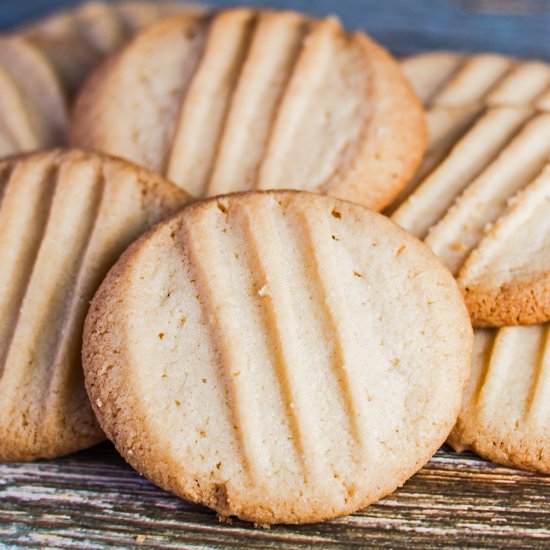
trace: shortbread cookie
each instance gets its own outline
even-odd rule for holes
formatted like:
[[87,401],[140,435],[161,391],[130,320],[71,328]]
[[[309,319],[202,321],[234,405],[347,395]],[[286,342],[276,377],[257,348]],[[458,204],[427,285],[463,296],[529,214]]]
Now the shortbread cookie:
[[406,58],[400,62],[402,69],[422,103],[428,106],[432,97],[448,80],[452,74],[456,72],[462,63],[463,57],[458,54],[450,52],[443,51],[439,52],[426,53]]
[[524,61],[496,54],[479,54],[464,56],[448,52],[434,52],[411,57],[401,62],[402,68],[419,96],[427,107],[439,107],[456,108],[479,104],[492,107],[507,106],[531,106],[543,110],[550,110],[550,65],[541,61]]
[[[550,294],[546,289],[549,271],[542,254],[547,233],[544,224],[539,224],[547,201],[544,189],[550,157],[550,112],[545,111],[543,99],[550,89],[550,66],[537,62],[521,62],[497,55],[478,55],[467,58],[453,58],[452,54],[430,54],[404,62],[405,71],[428,105],[427,116],[430,140],[425,164],[389,211],[395,221],[424,240],[457,277],[465,295],[475,326],[500,326],[545,322],[550,319]],[[432,58],[438,70],[439,82],[427,69]],[[527,226],[523,221],[539,210],[537,221],[533,217]]]
[[76,91],[83,80],[105,55],[112,53],[126,43],[138,30],[159,20],[177,13],[188,12],[198,13],[204,11],[206,7],[182,2],[159,2],[151,1],[136,1],[121,2],[89,1],[76,8],[59,12],[31,24],[19,30],[46,54],[55,67],[70,95]]
[[[533,107],[547,92],[544,85],[535,86],[526,79],[514,80],[515,71],[524,71],[523,67],[541,67],[537,64],[516,63],[515,68],[472,104],[455,95],[459,107],[429,107],[427,112],[430,140],[426,160],[415,182],[417,189],[394,209],[394,218],[425,240],[458,276],[475,322],[532,322],[548,314],[546,243],[550,232],[547,228],[549,115]],[[527,327],[506,327],[499,330],[480,330],[476,332],[473,371],[464,396],[462,412],[448,442],[457,450],[472,449],[485,457],[507,465],[549,472],[549,416],[548,324]],[[405,62],[408,76],[427,102],[440,91],[443,82],[461,82],[459,78],[444,73],[442,64],[452,65],[446,57],[434,56],[439,64],[439,84],[434,74],[431,86],[428,65],[421,58],[431,59],[429,54]],[[506,102],[493,108],[482,105],[499,88],[510,91]],[[497,220],[484,229],[488,216]],[[505,82],[515,82],[516,95],[512,94],[514,88]],[[536,93],[524,94],[527,89],[536,89]]]
[[293,12],[262,11],[240,8],[218,13],[211,17],[178,17],[160,23],[143,32],[118,55],[102,66],[89,82],[78,99],[72,126],[73,144],[112,153],[161,172],[196,197],[253,189],[292,188],[316,191],[352,200],[378,210],[388,204],[399,192],[417,169],[424,150],[425,134],[422,108],[394,60],[363,33],[346,33],[335,18],[315,20]]
[[471,449],[488,459],[507,465],[550,473],[550,363],[549,324],[526,327],[510,327],[498,330],[476,330],[472,374],[463,398],[463,408],[458,421],[449,438],[449,443],[457,450]]
[[6,159],[0,162],[0,310],[0,460],[29,460],[41,457],[54,457],[84,448],[102,440],[104,436],[96,422],[84,389],[80,359],[83,323],[91,298],[108,270],[128,244],[156,222],[177,210],[188,200],[185,193],[153,173],[120,160],[72,151],[60,150]]
[[127,250],[96,294],[86,321],[83,354],[87,388],[100,424],[126,459],[139,471],[159,485],[187,499],[210,506],[222,516],[235,516],[262,524],[314,522],[352,512],[393,491],[426,462],[448,434],[457,416],[462,389],[469,372],[472,336],[467,312],[453,278],[425,246],[382,216],[357,205],[321,195],[288,191],[231,194],[191,205],[170,220],[153,229]]
[[0,45],[0,157],[22,152],[59,145],[66,140],[67,108],[60,82],[44,54],[26,39],[18,37],[1,37]]
[[511,324],[510,319],[514,320],[514,324],[522,325],[545,322],[550,316],[550,165],[547,165],[541,175],[514,198],[508,210],[486,232],[478,247],[471,253],[461,270],[458,281],[464,292],[467,304],[478,324],[488,324],[496,319],[502,325]]

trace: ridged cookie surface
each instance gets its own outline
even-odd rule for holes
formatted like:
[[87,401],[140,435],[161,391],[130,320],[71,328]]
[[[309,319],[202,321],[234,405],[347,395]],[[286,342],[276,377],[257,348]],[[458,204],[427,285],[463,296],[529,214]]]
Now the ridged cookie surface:
[[[550,235],[543,220],[547,196],[546,188],[550,163],[550,113],[545,99],[550,93],[550,66],[540,62],[520,62],[502,56],[482,54],[463,59],[451,54],[427,54],[404,62],[405,71],[428,106],[427,116],[430,138],[426,159],[417,176],[390,210],[395,221],[424,240],[457,277],[465,296],[475,326],[500,326],[541,323],[550,320],[550,261],[545,258],[546,241]],[[427,69],[432,63],[435,69],[433,74]]]
[[239,7],[207,17],[194,16],[171,18],[143,32],[119,54],[103,65],[87,84],[77,102],[72,128],[72,143],[85,147],[113,153],[161,172],[196,197],[254,189],[294,188],[326,193],[379,209],[390,203],[416,170],[424,151],[425,131],[421,106],[394,60],[363,33],[346,33],[335,18],[317,20],[292,12],[260,11]]
[[526,327],[509,327],[498,330],[476,330],[472,374],[463,397],[463,408],[458,421],[449,438],[449,443],[457,450],[473,449],[483,456],[500,463],[550,474],[550,367],[549,324]]
[[[521,323],[549,318],[548,274],[550,270],[548,239],[550,232],[548,225],[550,119],[543,99],[549,95],[550,71],[547,65],[537,62],[521,62],[493,55],[480,55],[464,58],[448,53],[420,55],[404,62],[405,71],[428,107],[427,114],[430,138],[427,157],[412,187],[415,191],[393,207],[395,220],[422,237],[457,275],[471,313],[477,323]],[[476,330],[472,375],[463,398],[463,408],[448,442],[457,450],[470,449],[489,459],[508,465],[550,472],[550,375],[548,356],[548,324],[504,327],[499,330]],[[452,107],[438,106],[440,97],[454,98]]]
[[223,516],[233,515],[259,523],[312,522],[350,513],[391,492],[420,468],[444,440],[456,419],[462,388],[469,373],[472,336],[467,312],[453,278],[425,246],[384,217],[362,207],[322,195],[288,191],[228,195],[189,206],[170,220],[157,226],[128,249],[97,292],[86,321],[83,358],[87,388],[101,426],[130,464],[157,484],[183,497],[212,507]]
[[48,57],[60,77],[69,96],[72,96],[84,79],[101,60],[121,47],[139,30],[161,19],[178,13],[187,12],[199,13],[206,8],[184,2],[132,1],[109,2],[92,0],[72,9],[61,11],[37,21],[19,30],[20,34],[24,35]]
[[95,419],[84,389],[81,364],[82,329],[89,302],[105,274],[128,244],[152,225],[180,208],[188,200],[185,193],[156,175],[124,161],[73,151],[62,150],[5,159],[0,164],[0,460],[27,460],[43,457],[54,457],[90,446],[104,437]]
[[0,37],[0,157],[40,149],[61,145],[65,142],[68,115],[66,101],[59,79],[44,53],[27,39],[19,37]]
[[495,107],[510,106],[529,106],[542,110],[550,110],[550,64],[540,61],[524,61],[497,54],[488,54],[461,55],[450,52],[436,52],[413,56],[401,62],[401,66],[423,103],[428,107],[438,107],[457,108],[475,105]]

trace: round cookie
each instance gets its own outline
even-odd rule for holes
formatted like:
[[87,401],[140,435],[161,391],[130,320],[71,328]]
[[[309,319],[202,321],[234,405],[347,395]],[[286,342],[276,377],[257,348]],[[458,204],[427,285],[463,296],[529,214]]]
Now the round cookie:
[[416,177],[388,211],[396,222],[426,242],[456,276],[465,296],[474,326],[481,327],[544,323],[550,319],[549,263],[545,252],[550,231],[545,215],[549,192],[550,127],[549,103],[545,98],[550,98],[550,64],[534,61],[521,61],[494,54],[480,54],[462,57],[451,54],[436,53],[417,56],[403,62],[406,74],[427,103],[427,121],[430,138],[426,158]]
[[154,224],[182,207],[189,199],[184,192],[155,174],[122,160],[71,150],[58,150],[0,160],[0,294],[0,461],[56,457],[100,442],[104,437],[95,419],[84,389],[81,361],[82,328],[89,303],[104,276],[123,250],[138,236]]
[[77,99],[71,130],[72,143],[85,148],[109,152],[156,170],[197,198],[244,190],[287,188],[322,192],[379,210],[391,202],[414,173],[421,160],[425,144],[425,129],[422,108],[396,63],[387,52],[362,33],[346,33],[335,18],[316,20],[298,13],[235,8],[208,16],[179,16],[159,23],[144,31],[93,75]]
[[550,474],[550,374],[549,324],[524,327],[509,327],[498,330],[476,330],[472,374],[464,394],[462,410],[448,441],[457,452],[470,449],[486,458],[502,464]]
[[262,524],[314,522],[350,513],[392,492],[423,465],[445,439],[455,421],[470,367],[472,331],[464,303],[453,278],[425,246],[382,216],[360,206],[326,196],[290,191],[238,193],[195,203],[147,233],[126,251],[95,295],[85,325],[83,360],[87,389],[101,427],[131,465],[160,486],[184,498],[210,506],[222,516],[235,516]]

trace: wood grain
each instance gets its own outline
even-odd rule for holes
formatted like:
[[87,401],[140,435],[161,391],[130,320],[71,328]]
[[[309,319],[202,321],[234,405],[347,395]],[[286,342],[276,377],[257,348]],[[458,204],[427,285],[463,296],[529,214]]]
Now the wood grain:
[[237,520],[231,524],[220,523],[215,514],[206,508],[183,501],[159,489],[132,470],[109,444],[105,443],[91,450],[53,461],[0,465],[0,543],[6,546],[68,548],[117,548],[138,546],[145,548],[174,548],[189,547],[306,548],[317,544],[327,548],[360,546],[427,548],[462,547],[491,548],[550,548],[550,477],[516,471],[487,462],[467,453],[456,454],[444,449],[439,451],[430,463],[396,492],[359,513],[330,522],[301,526],[278,526],[265,530]]

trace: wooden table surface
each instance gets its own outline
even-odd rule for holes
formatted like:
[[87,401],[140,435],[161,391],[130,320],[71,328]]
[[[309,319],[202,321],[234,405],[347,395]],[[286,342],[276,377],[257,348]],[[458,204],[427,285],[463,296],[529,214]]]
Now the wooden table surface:
[[[307,548],[317,545],[326,548],[377,547],[441,548],[448,547],[501,548],[550,548],[550,477],[512,470],[482,460],[469,453],[459,454],[443,449],[417,474],[398,491],[363,511],[331,522],[299,527],[278,526],[265,531],[236,520],[231,525],[218,522],[215,513],[167,494],[139,476],[118,455],[110,444],[106,443],[90,450],[57,460],[32,463],[0,464],[0,548],[196,548],[200,547]],[[365,29],[397,54],[444,48],[474,51],[491,50],[524,57],[550,58],[550,0],[319,0],[255,1],[278,7],[291,7],[320,14],[337,13],[348,26]],[[5,30],[69,2],[62,0],[0,0],[0,29]],[[224,0],[209,4],[226,5],[238,3]]]
[[8,547],[91,548],[125,548],[137,546],[148,548],[244,547],[249,548],[306,548],[317,545],[327,548],[373,547],[388,548],[442,548],[446,547],[503,548],[550,548],[550,477],[520,472],[481,460],[471,454],[458,454],[441,450],[423,469],[392,495],[356,514],[329,522],[300,526],[275,526],[267,531],[236,520],[231,524],[219,523],[215,513],[203,507],[185,502],[159,489],[132,470],[109,444],[105,443],[91,450],[53,461],[0,465],[0,542]]

